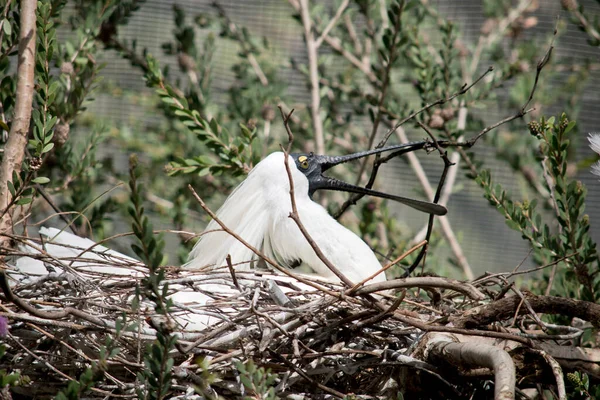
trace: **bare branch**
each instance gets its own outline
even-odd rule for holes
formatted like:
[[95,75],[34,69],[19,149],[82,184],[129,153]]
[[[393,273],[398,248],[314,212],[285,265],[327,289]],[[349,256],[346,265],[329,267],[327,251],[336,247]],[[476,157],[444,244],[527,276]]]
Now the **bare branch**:
[[483,300],[486,296],[471,284],[447,278],[437,277],[414,277],[412,278],[398,279],[366,285],[356,291],[357,294],[362,294],[373,293],[390,289],[411,288],[417,287],[424,288],[442,288],[456,291],[465,295],[475,300]]
[[[10,193],[8,189],[8,182],[12,181],[14,173],[19,173],[23,162],[29,129],[33,101],[36,40],[36,14],[37,0],[22,0],[20,14],[19,55],[18,59],[15,110],[8,138],[0,166],[0,208],[3,214],[0,220],[0,233],[12,233],[11,214],[8,209],[10,202]],[[6,241],[6,237],[0,237],[0,248]]]
[[[474,275],[455,234],[451,226],[447,216],[440,216],[438,219],[442,232],[452,251],[462,269],[465,276],[468,280],[472,280]],[[417,156],[413,153],[408,153],[407,158],[428,199],[433,199],[434,195],[433,189],[425,172]],[[448,200],[449,192],[448,187],[453,185],[458,168],[454,168],[449,171],[448,178],[449,183],[445,185],[440,200],[440,204],[446,205]],[[413,243],[420,242],[425,239],[428,228],[427,223],[420,232],[413,238]],[[400,142],[407,142],[408,138],[401,127],[396,131]],[[457,162],[459,158],[458,152],[453,152],[451,160],[453,164]]]
[[427,345],[427,353],[426,358],[430,359],[439,357],[454,364],[461,366],[479,366],[489,368],[493,370],[495,375],[494,396],[494,400],[513,400],[515,397],[515,386],[516,382],[515,367],[511,357],[506,351],[495,346],[467,342],[463,343],[458,343],[448,336],[444,335],[432,335],[429,339]]
[[308,55],[309,71],[311,91],[311,114],[313,123],[313,127],[316,145],[316,152],[319,154],[324,154],[325,150],[324,134],[323,129],[323,124],[320,113],[320,89],[318,67],[318,47],[315,40],[310,16],[308,0],[300,0],[301,16],[304,29],[304,33]]
[[349,295],[353,294],[355,292],[367,282],[377,276],[404,259],[415,251],[421,248],[427,244],[427,240],[424,240],[414,246],[389,263],[383,267],[378,271],[372,275],[364,279],[360,282],[354,285],[346,294]]
[[323,41],[324,37],[328,35],[329,33],[334,27],[348,6],[349,4],[349,0],[344,0],[338,9],[333,17],[315,42],[315,47],[318,48],[320,47]]
[[[525,296],[534,311],[542,313],[557,314],[568,315],[572,317],[577,317],[590,322],[596,327],[600,326],[600,305],[589,302],[573,299],[550,296],[538,296],[531,293],[526,293]],[[512,317],[521,302],[521,298],[517,296],[511,296],[470,310],[462,316],[453,320],[454,325],[458,327],[473,327],[482,326]],[[528,310],[520,309],[520,314],[528,314]]]
[[[383,139],[374,148],[381,148],[386,144],[390,136],[402,125],[424,112],[435,106],[444,104],[467,92],[475,85],[479,82],[488,74],[493,71],[493,67],[491,65],[483,74],[472,83],[470,85],[466,84],[458,91],[448,97],[439,99],[422,107],[422,108],[412,113],[408,116],[400,120],[391,128],[387,131]],[[352,206],[365,195],[359,194],[354,194],[345,202],[342,205],[334,217],[337,219],[351,206]],[[366,186],[368,188],[372,188],[376,178],[380,163],[381,157],[377,157],[372,169],[369,180]],[[465,146],[471,146],[472,144],[466,142]]]

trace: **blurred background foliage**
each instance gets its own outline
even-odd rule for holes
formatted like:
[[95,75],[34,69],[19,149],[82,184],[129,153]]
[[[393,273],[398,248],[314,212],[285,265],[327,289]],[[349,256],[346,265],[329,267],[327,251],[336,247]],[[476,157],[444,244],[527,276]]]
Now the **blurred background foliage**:
[[[455,277],[514,269],[518,264],[530,267],[552,262],[585,246],[583,259],[561,261],[552,273],[560,283],[569,273],[581,278],[581,264],[590,265],[586,284],[576,279],[573,289],[567,283],[554,290],[598,300],[598,262],[593,239],[600,236],[599,184],[587,171],[595,156],[587,149],[586,133],[597,129],[600,117],[596,111],[600,94],[597,1],[433,1],[339,0],[312,2],[309,15],[301,15],[299,0],[286,2],[265,0],[179,1],[48,0],[38,11],[38,51],[34,121],[26,168],[13,182],[14,197],[27,217],[17,229],[35,231],[36,224],[68,226],[77,234],[100,240],[128,230],[127,160],[131,153],[138,153],[146,214],[157,229],[167,230],[164,265],[181,265],[193,243],[192,232],[200,233],[208,220],[186,188],[191,183],[216,211],[230,191],[260,159],[288,141],[277,109],[294,110],[291,126],[296,138],[294,150],[340,154],[368,149],[379,142],[394,123],[427,104],[449,97],[493,67],[492,71],[466,93],[415,117],[438,137],[457,140],[474,136],[478,131],[518,112],[528,100],[539,63],[553,41],[557,49],[544,69],[530,105],[535,110],[486,134],[472,149],[455,154],[455,174],[448,183],[449,226],[454,235],[453,247],[436,224],[426,270]],[[383,260],[401,254],[427,222],[427,216],[384,201],[365,199],[345,210],[345,195],[333,193],[319,198],[342,222],[362,235]],[[0,129],[5,140],[13,110],[18,30],[18,1],[4,0],[0,9]],[[553,205],[554,184],[564,188],[567,198],[587,186],[587,210],[578,198],[577,211],[569,220],[581,222],[582,242],[560,247],[563,221]],[[394,160],[381,169],[376,185],[382,190],[415,198],[425,194],[407,160]],[[444,163],[435,154],[416,154],[434,189]],[[411,120],[388,143],[423,139],[427,134]],[[357,163],[338,173],[347,181],[367,182],[369,169]],[[548,255],[530,250],[539,238],[531,239],[532,224],[541,229],[553,250]],[[548,173],[548,148],[565,153],[564,163]],[[535,200],[542,226],[522,217]],[[128,238],[111,240],[108,246],[130,254]],[[512,220],[502,211],[504,191],[511,195]],[[316,58],[307,51],[305,35],[320,43]],[[530,121],[541,121],[535,134],[530,134]],[[542,117],[556,115],[551,128]],[[314,29],[304,31],[308,20]],[[539,290],[548,288],[542,279]],[[560,142],[551,141],[560,132]]]

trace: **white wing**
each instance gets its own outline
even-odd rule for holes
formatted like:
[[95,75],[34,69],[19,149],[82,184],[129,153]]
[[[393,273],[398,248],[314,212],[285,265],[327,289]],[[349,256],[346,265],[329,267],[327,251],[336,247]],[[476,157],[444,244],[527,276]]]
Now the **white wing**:
[[[223,221],[227,227],[239,235],[254,247],[262,251],[269,257],[276,260],[283,266],[291,267],[298,264],[317,274],[327,278],[338,279],[317,256],[298,228],[294,221],[290,219],[291,205],[289,190],[289,179],[285,170],[283,153],[277,152],[270,155],[255,166],[246,180],[237,187],[217,213],[217,217]],[[300,218],[311,236],[329,260],[351,280],[357,282],[377,272],[381,267],[373,252],[363,240],[333,219],[324,208],[310,199],[308,195],[308,180],[297,168],[291,156],[289,164],[295,189],[295,197]],[[184,267],[197,268],[224,265],[227,254],[231,255],[232,263],[244,269],[252,267],[248,261],[258,259],[248,248],[224,231],[212,232],[220,227],[213,220],[207,228],[190,254],[190,260]],[[386,280],[383,273],[374,278],[374,282]]]
[[[56,261],[53,268],[59,268],[57,272],[80,271],[94,272],[120,276],[125,275],[133,275],[137,273],[131,266],[141,266],[140,262],[130,257],[109,249],[89,239],[80,237],[71,233],[54,228],[41,227],[39,231],[40,235],[44,237],[44,245],[30,241],[26,244],[20,246],[20,250],[26,253],[39,255],[45,253]],[[43,261],[29,257],[21,257],[15,262],[21,278],[40,276],[48,274],[48,270],[44,265]]]
[[[20,247],[20,251],[52,260],[52,268],[55,274],[67,273],[84,283],[96,282],[86,295],[102,302],[114,295],[105,286],[116,282],[134,278],[141,279],[146,273],[145,266],[137,260],[98,244],[91,240],[54,228],[43,227],[38,231],[44,238],[44,246],[31,241]],[[173,314],[176,324],[187,332],[202,330],[219,321],[216,317],[217,313],[206,312],[214,298],[238,295],[239,291],[230,284],[224,283],[218,284],[207,278],[207,282],[197,282],[194,290],[189,286],[174,284],[168,286],[173,293],[171,297],[175,304]],[[14,267],[7,271],[13,280],[12,286],[34,283],[52,273],[40,259],[24,256],[17,259]],[[152,309],[152,304],[145,304],[148,308]]]
[[[248,177],[236,188],[217,212],[217,216],[230,229],[239,235],[251,245],[257,249],[261,248],[267,225],[262,221],[268,221],[269,215],[261,188],[263,176],[260,169],[261,162],[250,172]],[[213,220],[209,224],[190,253],[188,262],[183,267],[190,268],[201,268],[209,266],[214,266],[218,267],[224,265],[228,253],[237,268],[250,269],[249,261],[257,259],[253,252],[226,232],[222,231],[219,225]]]

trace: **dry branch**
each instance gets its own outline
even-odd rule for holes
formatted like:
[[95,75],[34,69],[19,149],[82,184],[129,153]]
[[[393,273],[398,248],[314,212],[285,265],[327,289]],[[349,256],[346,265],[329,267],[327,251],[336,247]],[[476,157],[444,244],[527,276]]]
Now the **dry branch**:
[[[23,162],[29,129],[32,108],[34,89],[34,76],[36,41],[36,14],[37,0],[21,0],[20,25],[16,98],[13,117],[8,138],[0,165],[0,233],[12,233],[12,216],[9,207],[11,202],[8,182],[12,181],[14,173],[19,173]],[[6,246],[7,238],[0,235],[0,247]]]
[[435,334],[430,336],[427,341],[426,348],[426,358],[432,362],[437,359],[445,362],[449,362],[463,368],[468,367],[483,367],[493,369],[495,377],[495,400],[514,400],[516,379],[515,374],[515,366],[511,357],[506,351],[494,346],[468,342],[460,343],[456,342],[446,335]]
[[[529,292],[525,292],[525,297],[535,312],[540,313],[567,315],[573,317],[577,317],[590,322],[596,327],[600,327],[600,305],[589,302],[574,299],[550,296],[539,296]],[[513,318],[516,312],[521,315],[528,314],[529,311],[523,307],[519,307],[522,301],[519,296],[512,296],[481,306],[470,309],[458,318],[454,318],[452,322],[458,327],[471,328],[478,328],[494,322]]]
[[[385,287],[366,285],[360,289],[375,293],[392,288],[422,287],[451,289],[452,295],[444,295],[445,302],[452,302],[452,308],[442,308],[407,291],[397,299],[380,292],[381,311],[370,301],[343,294],[348,288],[316,277],[302,277],[303,281],[259,270],[249,271],[233,270],[237,286],[233,282],[232,269],[225,266],[212,270],[192,271],[169,269],[165,280],[173,292],[203,293],[211,299],[205,303],[178,301],[173,304],[172,315],[176,321],[175,333],[179,339],[178,352],[173,353],[176,384],[171,395],[181,395],[206,372],[189,360],[198,356],[211,359],[207,372],[221,375],[223,383],[211,385],[211,390],[227,397],[243,396],[233,361],[251,358],[259,365],[271,368],[279,378],[278,395],[283,397],[291,393],[306,393],[307,397],[352,393],[382,398],[390,385],[398,391],[420,386],[423,397],[444,398],[460,396],[465,387],[442,369],[432,367],[418,350],[427,336],[407,335],[422,332],[446,332],[474,346],[491,346],[502,338],[503,350],[538,348],[557,361],[567,373],[573,365],[595,376],[594,366],[600,359],[597,349],[585,349],[564,345],[558,346],[507,328],[505,332],[453,327],[448,321],[456,321],[466,314],[472,298],[480,300],[483,294],[470,283],[434,277],[425,277],[392,281]],[[115,322],[126,313],[129,323],[140,322],[140,330],[123,331],[117,339],[121,352],[108,360],[108,374],[90,397],[97,397],[109,391],[114,396],[130,396],[134,393],[136,374],[143,366],[138,352],[154,339],[153,331],[144,321],[155,318],[152,306],[133,311],[128,303],[143,275],[138,273],[108,276],[81,267],[81,261],[69,267],[87,284],[83,286],[76,280],[21,277],[13,281],[5,303],[1,305],[3,315],[9,318],[13,339],[21,344],[8,348],[8,359],[34,359],[22,369],[33,381],[26,389],[30,395],[41,394],[38,388],[59,387],[65,384],[65,376],[73,376],[73,362],[87,363],[97,360],[103,338],[115,336]],[[58,278],[73,259],[50,258],[42,254],[30,254],[55,268]],[[140,264],[129,259],[103,259],[107,266],[136,271]],[[212,320],[204,328],[186,326],[186,322],[195,316]],[[282,290],[285,301],[273,301],[273,286]],[[7,250],[7,256],[24,256],[22,250]],[[556,386],[554,375],[548,374],[546,385]],[[48,342],[40,338],[53,338],[51,348],[39,347]],[[16,307],[27,301],[27,315]],[[533,309],[539,312],[536,301],[527,295]],[[18,278],[15,267],[9,265],[10,276]],[[537,357],[543,368],[550,371],[549,365]],[[79,260],[92,260],[87,252]],[[0,368],[9,367],[0,360]],[[299,287],[308,281],[312,286]],[[104,255],[95,248],[93,254]],[[96,325],[98,318],[106,323]],[[52,303],[45,297],[52,294]],[[571,314],[571,308],[561,310]],[[426,372],[419,375],[414,370]]]

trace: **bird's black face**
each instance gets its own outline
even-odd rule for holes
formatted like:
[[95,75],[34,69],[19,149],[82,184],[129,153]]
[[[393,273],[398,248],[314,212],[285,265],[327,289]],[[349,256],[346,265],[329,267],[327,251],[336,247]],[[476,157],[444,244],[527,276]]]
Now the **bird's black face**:
[[316,155],[312,153],[294,153],[290,155],[295,162],[297,169],[306,176],[309,184],[309,195],[311,198],[315,191],[322,189],[342,191],[390,199],[410,206],[421,211],[437,215],[444,215],[448,212],[445,207],[434,203],[426,202],[393,195],[353,185],[337,179],[322,175],[327,170],[336,165],[386,151],[395,151],[399,155],[406,152],[425,147],[426,142],[415,142],[406,144],[398,145],[356,153],[344,156],[332,156]]
[[309,184],[309,194],[312,198],[313,193],[317,190],[325,187],[321,187],[322,181],[325,177],[321,174],[329,167],[323,168],[326,164],[326,159],[330,157],[317,155],[311,152],[307,154],[303,153],[294,153],[289,155],[294,159],[297,169],[307,177]]

